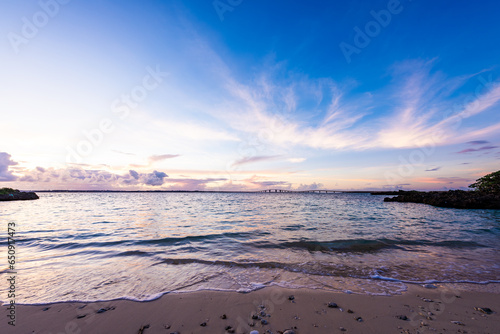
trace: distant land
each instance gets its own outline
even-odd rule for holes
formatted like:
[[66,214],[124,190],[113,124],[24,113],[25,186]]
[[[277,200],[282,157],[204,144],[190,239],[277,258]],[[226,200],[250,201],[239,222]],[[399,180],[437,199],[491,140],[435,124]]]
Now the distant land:
[[42,193],[174,193],[195,193],[199,192],[208,193],[323,193],[321,194],[330,193],[362,193],[376,195],[396,195],[400,193],[399,191],[372,191],[350,190],[325,190],[321,189],[311,190],[295,190],[273,189],[265,189],[267,190],[245,191],[240,191],[232,190],[228,191],[220,190],[34,190],[34,192]]
[[[439,207],[443,207],[465,209],[500,209],[500,193],[486,193],[482,191],[466,191],[460,190],[438,191],[423,192],[414,190],[410,191],[359,191],[351,190],[347,191],[341,190],[300,190],[267,189],[258,191],[233,191],[199,190],[40,190],[35,192],[41,193],[255,193],[279,194],[292,193],[335,194],[342,193],[381,195],[395,195],[397,196],[384,198],[384,202],[406,202],[426,204]],[[27,192],[6,188],[0,189],[0,201],[25,200],[31,200],[40,198],[33,192]]]

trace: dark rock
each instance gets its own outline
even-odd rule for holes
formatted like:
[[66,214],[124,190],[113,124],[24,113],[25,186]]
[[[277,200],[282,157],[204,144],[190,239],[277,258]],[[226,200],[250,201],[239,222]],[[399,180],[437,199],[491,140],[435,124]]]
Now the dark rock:
[[264,319],[262,319],[261,322],[262,325],[267,325],[268,323],[268,321]]
[[350,309],[349,310],[348,308],[347,313],[351,313],[351,314],[355,312]]
[[490,308],[482,307],[474,307],[474,310],[479,311],[486,314],[492,314],[493,312]]
[[199,325],[202,327],[206,327],[207,325],[207,323],[205,322],[203,322]]
[[5,201],[24,200],[32,200],[39,199],[39,197],[36,193],[32,192],[27,192],[15,191],[15,192],[7,194],[0,194],[0,201]]
[[338,328],[341,330],[339,331],[348,331],[343,327]]
[[397,318],[401,320],[407,321],[410,319],[405,315],[398,315]]
[[294,295],[290,295],[289,297],[288,295],[288,300],[294,300],[295,298],[295,296]]
[[227,326],[225,327],[225,331],[227,331],[229,333],[233,333],[236,331],[231,327],[233,326]]
[[109,311],[107,310],[109,309],[101,308],[95,313],[103,313],[107,311]]
[[46,307],[42,309],[42,311],[46,311],[50,309],[50,307]]
[[143,334],[145,330],[146,329],[150,327],[150,326],[148,323],[147,325],[141,326],[141,327],[138,332],[138,334]]
[[219,318],[223,319],[227,319],[227,318],[226,314],[224,314]]
[[400,193],[402,190],[398,191],[378,191],[370,192],[371,195],[396,195],[400,194]]
[[421,203],[441,207],[468,209],[500,209],[500,194],[487,193],[476,191],[451,190],[446,192],[434,191],[429,192],[409,191],[400,191],[397,196],[391,198],[389,197],[384,198],[384,202],[404,202]]
[[86,315],[79,315],[78,314],[77,319],[80,319],[86,317]]
[[331,308],[336,308],[339,306],[335,303],[333,302],[329,302],[331,303],[328,303],[328,307]]
[[295,331],[294,331],[290,329],[286,330],[282,333],[285,334],[295,334]]
[[362,322],[363,321],[362,317],[356,317],[355,320],[359,322]]
[[259,316],[257,314],[253,313],[251,316],[252,319],[255,320],[259,319]]

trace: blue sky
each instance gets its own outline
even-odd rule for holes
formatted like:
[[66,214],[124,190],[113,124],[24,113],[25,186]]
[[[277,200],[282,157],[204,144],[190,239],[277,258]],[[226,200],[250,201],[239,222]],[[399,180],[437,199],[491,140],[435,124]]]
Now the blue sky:
[[445,189],[465,187],[479,177],[499,169],[500,149],[500,88],[498,60],[500,56],[498,14],[500,5],[492,1],[473,3],[465,1],[352,1],[267,2],[242,0],[198,1],[108,1],[48,0],[19,2],[6,0],[0,3],[0,68],[0,100],[2,140],[0,146],[0,185],[25,189],[123,189],[256,190],[270,188],[297,189]]

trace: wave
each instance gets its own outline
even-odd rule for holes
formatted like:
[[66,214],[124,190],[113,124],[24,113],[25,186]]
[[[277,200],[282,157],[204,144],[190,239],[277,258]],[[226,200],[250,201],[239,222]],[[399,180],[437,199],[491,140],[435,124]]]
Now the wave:
[[319,264],[315,262],[289,263],[270,261],[262,261],[264,262],[255,261],[239,262],[227,260],[209,260],[193,258],[164,258],[159,261],[152,264],[150,266],[165,265],[171,265],[176,266],[196,264],[211,266],[220,266],[234,269],[236,268],[247,269],[270,270],[277,269],[289,272],[318,276],[334,276],[360,278],[370,278],[370,273],[372,269],[365,267],[355,267],[343,264]]
[[[446,240],[442,241],[422,240],[374,239],[343,239],[327,241],[305,240],[274,242],[263,240],[263,237],[268,237],[271,233],[263,231],[255,232],[231,232],[203,235],[192,235],[180,237],[168,237],[164,238],[136,240],[132,239],[110,240],[104,240],[120,237],[102,233],[94,233],[82,234],[78,236],[66,235],[48,238],[42,237],[21,238],[17,241],[22,245],[38,247],[45,249],[71,249],[91,247],[95,249],[122,246],[129,248],[135,246],[169,246],[218,244],[222,246],[228,243],[239,243],[245,247],[271,249],[287,249],[304,250],[310,252],[368,253],[391,249],[396,249],[408,251],[413,251],[414,246],[457,248],[463,249],[486,248],[490,247],[474,241]],[[94,241],[86,242],[84,241],[98,239]],[[247,241],[252,239],[257,241]]]
[[278,269],[290,272],[301,273],[318,276],[335,276],[352,277],[369,278],[369,276],[364,274],[364,268],[356,268],[340,264],[322,265],[318,266],[317,263],[312,262],[298,263],[287,263],[270,261],[264,262],[252,261],[244,262],[240,262],[225,260],[208,260],[192,258],[165,258],[152,264],[151,266],[163,265],[175,265],[173,266],[183,265],[198,264],[212,266],[219,266],[231,268],[237,268],[248,269],[252,268],[257,269]]
[[303,240],[278,243],[260,242],[255,245],[260,248],[279,248],[283,249],[290,248],[307,250],[311,252],[317,251],[322,252],[354,252],[358,253],[378,251],[384,249],[405,249],[405,246],[429,246],[455,248],[482,248],[486,246],[473,241],[461,241],[457,240],[441,241],[438,242],[425,240],[407,240],[377,239],[373,240],[367,239],[346,239],[344,240],[322,241],[317,241]]
[[265,235],[269,235],[269,232],[227,232],[227,233],[200,235],[180,237],[169,237],[160,239],[142,240],[135,242],[136,244],[141,245],[147,245],[151,244],[158,245],[164,245],[182,243],[194,241],[208,241],[222,239],[226,238],[237,239],[246,239],[250,237],[260,236]]
[[[155,239],[148,239],[138,240],[128,239],[104,241],[84,242],[78,242],[82,240],[97,238],[113,238],[113,235],[101,233],[87,234],[81,234],[77,236],[69,235],[47,238],[41,237],[21,238],[17,241],[27,246],[33,245],[48,249],[71,249],[83,247],[93,247],[97,248],[115,246],[150,245],[160,246],[179,245],[194,242],[207,242],[225,239],[231,239],[232,243],[236,239],[246,240],[250,237],[269,235],[269,232],[228,232],[224,233],[203,235],[197,235],[181,237],[170,237]],[[67,242],[60,242],[68,239],[73,241]]]

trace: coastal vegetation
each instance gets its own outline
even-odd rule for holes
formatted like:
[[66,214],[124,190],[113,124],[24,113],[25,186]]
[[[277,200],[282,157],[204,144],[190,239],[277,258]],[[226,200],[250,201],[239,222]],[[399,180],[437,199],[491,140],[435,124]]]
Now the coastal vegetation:
[[0,191],[0,195],[8,194],[12,194],[16,192],[19,192],[19,190],[10,188],[1,188]]
[[495,172],[494,172],[487,175],[479,179],[474,183],[470,185],[469,184],[469,188],[472,188],[479,192],[486,193],[495,194],[499,194],[500,192],[500,170]]

